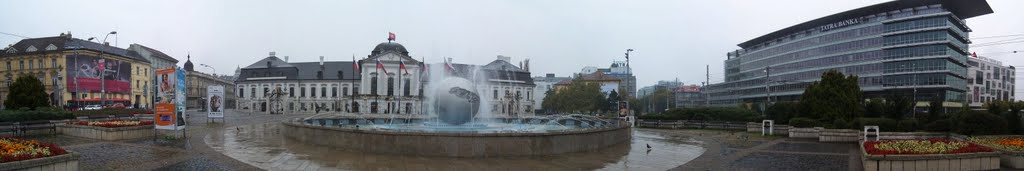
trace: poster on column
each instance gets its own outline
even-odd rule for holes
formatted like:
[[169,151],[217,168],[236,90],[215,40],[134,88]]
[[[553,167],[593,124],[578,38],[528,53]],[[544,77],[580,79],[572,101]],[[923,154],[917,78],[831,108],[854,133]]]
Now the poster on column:
[[185,114],[184,115],[186,104],[185,106],[186,100],[186,80],[185,71],[178,68],[175,73],[177,80],[177,85],[173,88],[175,88],[175,96],[176,118],[177,122],[175,124],[175,129],[179,130],[183,130],[186,125],[186,119],[184,118]]
[[154,121],[155,129],[171,130],[175,130],[176,124],[178,120],[175,102],[176,80],[176,68],[168,68],[155,71],[157,78],[157,92]]
[[223,110],[224,88],[223,86],[208,86],[207,91],[208,92],[207,96],[207,100],[208,118],[223,118],[224,116]]

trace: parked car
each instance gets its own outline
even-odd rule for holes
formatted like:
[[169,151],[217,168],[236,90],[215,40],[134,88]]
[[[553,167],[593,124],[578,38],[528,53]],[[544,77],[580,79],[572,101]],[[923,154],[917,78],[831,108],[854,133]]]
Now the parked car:
[[124,104],[120,103],[116,103],[112,105],[107,108],[120,109],[124,109],[127,107]]
[[87,105],[82,109],[85,110],[99,110],[103,108],[99,105]]

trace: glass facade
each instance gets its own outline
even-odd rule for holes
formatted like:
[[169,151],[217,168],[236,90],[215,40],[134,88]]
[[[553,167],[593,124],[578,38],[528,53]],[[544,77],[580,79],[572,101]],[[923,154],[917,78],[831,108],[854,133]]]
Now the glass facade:
[[[800,31],[796,31],[761,42],[754,42],[743,48],[727,54],[728,58],[725,62],[725,82],[708,86],[710,101],[714,105],[733,105],[765,102],[768,98],[782,100],[797,100],[807,86],[812,82],[819,80],[822,73],[833,69],[844,73],[857,75],[862,89],[867,97],[878,97],[897,92],[912,92],[922,101],[938,98],[951,102],[965,102],[967,83],[968,29],[962,20],[941,5],[935,4],[895,10],[853,18],[848,18]],[[843,23],[839,27],[834,23]]]

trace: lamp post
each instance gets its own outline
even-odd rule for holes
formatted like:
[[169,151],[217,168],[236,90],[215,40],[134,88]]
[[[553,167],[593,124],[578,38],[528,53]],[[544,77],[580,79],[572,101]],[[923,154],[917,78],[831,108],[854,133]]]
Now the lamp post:
[[[627,69],[626,74],[627,72],[627,88],[631,87],[635,87],[632,82],[631,80],[633,76],[631,72],[630,62],[629,53],[635,50],[630,48],[626,50],[625,55],[627,66],[626,64]],[[626,108],[627,108],[627,112],[632,113],[632,111],[630,107],[629,101],[627,101]],[[630,92],[629,92],[634,98],[637,97],[635,93],[637,93],[632,91]]]
[[[106,94],[105,81],[106,69],[105,58],[104,60],[102,56],[104,51],[100,50],[100,71],[101,89],[101,106],[106,106],[107,97]],[[105,35],[104,41],[103,39],[103,44],[109,46],[109,45],[106,41],[107,37],[112,34],[117,34],[117,32],[116,31],[112,31]]]
[[208,65],[204,64],[200,64],[200,66],[206,67],[211,69],[213,72],[213,74],[216,74],[216,72],[215,68],[212,67]]

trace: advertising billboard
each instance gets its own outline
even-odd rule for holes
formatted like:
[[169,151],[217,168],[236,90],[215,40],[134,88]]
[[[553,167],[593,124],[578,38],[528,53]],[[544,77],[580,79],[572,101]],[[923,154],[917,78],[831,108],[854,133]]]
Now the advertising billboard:
[[130,62],[102,58],[88,55],[67,55],[65,63],[67,76],[67,90],[73,90],[95,92],[100,92],[105,88],[106,92],[131,93],[131,86],[132,68]]
[[154,123],[156,129],[173,130],[184,128],[184,122],[180,112],[184,112],[177,108],[178,99],[184,99],[184,96],[179,95],[179,88],[178,80],[184,78],[179,78],[175,68],[168,68],[155,71],[158,82],[156,87],[157,89],[157,93],[155,109]]
[[207,91],[208,92],[207,96],[207,100],[208,118],[223,118],[224,116],[223,110],[224,102],[224,86],[208,86]]

